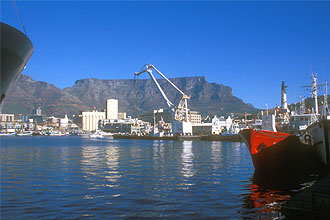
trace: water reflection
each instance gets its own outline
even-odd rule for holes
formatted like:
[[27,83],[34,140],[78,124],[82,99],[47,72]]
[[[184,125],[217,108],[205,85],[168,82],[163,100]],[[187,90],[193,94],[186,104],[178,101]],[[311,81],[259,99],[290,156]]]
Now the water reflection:
[[[97,188],[100,186],[114,187],[118,186],[115,184],[121,176],[120,172],[118,171],[119,165],[119,148],[116,146],[100,147],[86,146],[82,148],[81,159],[81,166],[82,172],[86,175],[82,176],[88,181],[90,185],[94,185],[95,186],[89,189],[93,189]],[[104,178],[107,182],[104,184],[98,184],[101,182],[96,178]]]
[[83,172],[84,173],[90,175],[97,175],[96,171],[98,170],[98,166],[100,166],[100,159],[98,154],[97,147],[88,146],[84,146],[83,148],[82,146],[81,159],[81,168]]
[[272,219],[281,216],[281,205],[291,198],[289,194],[290,190],[286,191],[287,190],[279,190],[268,188],[264,188],[263,186],[252,183],[247,189],[250,193],[245,194],[244,203],[244,208],[246,210],[242,213],[244,218],[249,218],[249,217],[253,218],[264,219]]
[[117,185],[114,185],[121,176],[119,170],[118,172],[119,162],[119,154],[118,147],[108,147],[106,148],[105,157],[106,161],[105,162],[107,166],[107,170],[105,171],[106,175],[105,177],[108,181],[112,183],[112,184],[106,186],[113,187]]
[[222,142],[218,141],[214,141],[212,142],[211,143],[211,152],[212,156],[211,159],[213,162],[213,166],[214,170],[216,170],[223,166],[222,148]]
[[290,199],[290,196],[286,194],[283,194],[283,191],[276,190],[270,189],[266,189],[256,184],[251,184],[250,189],[251,190],[250,199],[253,204],[254,208],[258,209],[257,210],[256,212],[262,212],[267,213],[274,212],[276,213],[280,211],[280,205],[289,199]]
[[66,171],[64,172],[67,172],[69,168],[68,165],[69,167],[69,148],[67,147],[63,147],[62,149],[61,147],[60,154],[62,165],[62,169]]
[[70,217],[74,219],[80,219],[88,216],[94,219],[178,219],[182,218],[191,219],[270,219],[270,215],[277,217],[278,206],[290,197],[292,188],[286,189],[276,189],[259,184],[252,179],[254,169],[251,160],[249,152],[243,144],[236,143],[191,141],[178,141],[108,140],[102,139],[92,140],[79,137],[56,138],[45,137],[28,142],[29,139],[10,139],[2,141],[0,149],[1,153],[1,208],[0,219],[42,219],[50,215],[58,219],[64,219]]
[[194,176],[195,172],[193,166],[193,158],[194,156],[192,150],[192,141],[183,141],[183,150],[181,155],[182,163],[182,170],[181,172],[183,176],[188,178]]
[[243,148],[245,152],[247,149],[245,145],[241,142],[233,142],[232,144],[231,142],[233,153],[236,157],[241,157]]
[[164,158],[165,150],[165,145],[164,141],[160,140],[161,141],[153,141],[153,152],[154,160],[158,161],[157,160],[158,156],[160,158]]

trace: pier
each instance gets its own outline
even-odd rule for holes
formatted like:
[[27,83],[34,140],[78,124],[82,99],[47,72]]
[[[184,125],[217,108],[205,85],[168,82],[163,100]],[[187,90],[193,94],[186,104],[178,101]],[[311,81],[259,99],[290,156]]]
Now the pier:
[[152,140],[194,140],[213,141],[223,141],[234,142],[238,142],[242,141],[241,137],[238,135],[189,135],[169,136],[161,136],[141,135],[126,135],[116,134],[112,136],[115,139],[133,139]]
[[330,174],[327,176],[316,183],[312,186],[304,190],[282,205],[282,211],[284,215],[288,218],[293,219],[304,219],[308,218],[313,219],[313,218],[320,219],[330,219]]
[[238,134],[234,134],[228,135],[218,134],[220,135],[205,135],[200,137],[201,140],[210,141],[216,141],[239,142],[243,142],[243,141],[242,137]]

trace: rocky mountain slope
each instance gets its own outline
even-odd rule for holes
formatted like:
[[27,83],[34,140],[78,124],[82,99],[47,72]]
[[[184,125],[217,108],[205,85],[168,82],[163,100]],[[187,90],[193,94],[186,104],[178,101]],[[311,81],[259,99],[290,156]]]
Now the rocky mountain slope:
[[[11,113],[21,113],[28,114],[33,109],[39,106],[45,115],[63,116],[65,114],[77,114],[81,111],[89,110],[95,107],[101,110],[105,108],[106,99],[113,98],[119,100],[119,112],[128,112],[128,115],[136,116],[159,108],[166,108],[160,93],[151,79],[140,79],[136,80],[130,79],[108,80],[103,80],[92,78],[77,80],[73,86],[63,89],[58,88],[55,86],[46,82],[35,81],[30,77],[26,75],[21,75],[9,91],[5,100],[2,112]],[[234,96],[230,87],[219,84],[207,82],[205,77],[184,77],[170,79],[190,97],[188,105],[191,110],[198,111],[203,115],[225,115],[232,112],[254,112],[257,110],[250,104],[246,104],[240,99]],[[160,84],[170,100],[177,104],[181,98],[181,94],[163,80],[159,80]]]

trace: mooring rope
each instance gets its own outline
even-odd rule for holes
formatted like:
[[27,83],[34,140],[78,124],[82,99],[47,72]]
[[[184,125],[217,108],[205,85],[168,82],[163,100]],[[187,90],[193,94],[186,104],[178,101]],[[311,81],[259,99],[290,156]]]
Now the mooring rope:
[[18,6],[17,5],[15,1],[16,0],[11,0],[11,2],[13,6],[17,16],[22,26],[24,32],[26,36],[27,34],[27,32],[24,25],[20,15],[19,12]]

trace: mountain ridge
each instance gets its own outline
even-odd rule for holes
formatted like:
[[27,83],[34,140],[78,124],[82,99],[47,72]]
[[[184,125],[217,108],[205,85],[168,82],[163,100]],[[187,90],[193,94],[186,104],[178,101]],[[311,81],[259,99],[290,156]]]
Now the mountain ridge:
[[[65,114],[78,114],[79,112],[89,110],[95,107],[101,110],[105,108],[106,99],[114,98],[119,100],[119,112],[125,112],[129,115],[135,116],[161,108],[166,108],[160,93],[154,83],[151,79],[106,79],[88,78],[76,80],[73,86],[61,89],[44,81],[35,81],[29,76],[21,74],[9,91],[7,96],[4,101],[3,112],[12,113],[22,113],[27,114],[37,107],[41,107],[45,115],[49,116],[53,115],[59,117]],[[221,84],[207,82],[206,76],[195,76],[191,77],[179,77],[170,79],[175,85],[191,97],[188,103],[188,107],[194,111],[198,111],[203,115],[226,115],[232,112],[256,112],[257,110],[250,104],[242,102],[244,101],[233,95],[232,88]],[[163,79],[157,79],[159,83],[170,100],[177,105],[183,95],[178,92]]]

